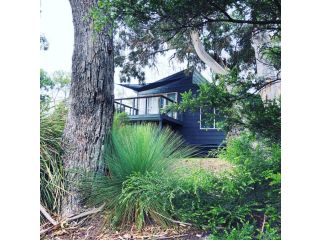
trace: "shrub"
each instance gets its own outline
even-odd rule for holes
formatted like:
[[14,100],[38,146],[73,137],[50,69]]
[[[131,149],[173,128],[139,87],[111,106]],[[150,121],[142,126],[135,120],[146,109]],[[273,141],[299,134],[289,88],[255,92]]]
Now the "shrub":
[[280,213],[280,194],[281,182],[280,184],[281,176],[281,149],[279,144],[272,144],[266,141],[258,140],[248,133],[244,133],[239,138],[233,139],[228,142],[228,146],[225,151],[221,152],[220,157],[229,161],[236,165],[240,176],[247,175],[250,179],[246,182],[250,185],[243,191],[242,196],[256,204],[256,210],[262,214],[265,212],[271,212],[275,210],[276,212]]
[[233,228],[229,230],[225,230],[221,233],[215,233],[209,236],[208,240],[257,240],[280,240],[281,238],[277,228],[272,228],[266,223],[264,231],[262,232],[258,229],[256,229],[256,226],[248,222],[247,221],[244,225]]
[[[260,235],[265,237],[260,239],[269,239],[266,232],[260,234],[258,230],[261,228],[263,222],[266,222],[270,230],[267,234],[276,236],[280,231],[280,161],[281,153],[279,145],[259,140],[249,134],[242,134],[240,137],[229,140],[226,149],[221,151],[219,157],[231,162],[234,166],[233,170],[219,175],[213,175],[203,170],[194,172],[181,179],[178,184],[184,190],[175,194],[173,201],[175,216],[183,221],[190,222],[199,227],[216,231],[216,229],[225,229],[228,233],[220,232],[218,234],[230,234],[225,236],[220,239],[234,239],[229,236],[237,235],[236,233],[232,233],[230,229],[239,229],[232,232],[240,231],[247,223],[255,227],[253,237]],[[246,234],[250,234],[248,230]]]
[[129,117],[127,113],[125,112],[120,112],[122,113],[117,113],[114,115],[113,128],[119,128],[128,124],[129,122]]
[[51,113],[45,108],[41,108],[40,119],[40,190],[41,204],[48,208],[51,212],[59,212],[61,202],[61,198],[64,192],[63,173],[63,167],[61,159],[61,141],[62,133],[64,128],[66,116],[66,108],[63,104],[59,104]]
[[194,150],[184,145],[183,139],[169,129],[164,129],[160,131],[158,126],[150,125],[126,125],[120,127],[114,126],[112,132],[112,136],[105,148],[105,163],[107,164],[109,172],[108,176],[100,175],[93,175],[84,179],[81,189],[84,194],[84,201],[91,205],[106,203],[106,207],[111,213],[114,225],[123,226],[134,222],[140,230],[147,222],[155,222],[159,224],[167,224],[166,217],[170,215],[167,207],[174,190],[165,184],[172,181],[167,180],[173,175],[171,166],[173,162],[191,155]]
[[214,228],[229,227],[245,221],[250,213],[250,206],[243,202],[241,202],[241,189],[244,183],[239,179],[235,173],[230,172],[226,172],[220,175],[214,175],[210,172],[203,170],[198,171],[194,171],[186,177],[181,179],[178,183],[182,191],[178,192],[173,201],[175,216],[183,221],[190,222],[199,227],[206,230]]
[[210,235],[208,239],[211,240],[252,240],[254,235],[255,228],[254,226],[249,224],[250,223],[247,223],[242,226],[243,227],[233,228],[229,231],[223,231],[223,233],[218,233]]

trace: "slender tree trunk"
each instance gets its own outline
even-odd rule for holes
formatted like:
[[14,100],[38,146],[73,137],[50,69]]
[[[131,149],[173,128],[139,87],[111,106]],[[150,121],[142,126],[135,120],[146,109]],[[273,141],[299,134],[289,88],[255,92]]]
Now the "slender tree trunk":
[[69,109],[68,116],[63,138],[64,148],[64,153],[62,157],[66,174],[66,180],[68,193],[64,198],[62,204],[62,215],[65,217],[76,213],[80,210],[79,199],[79,195],[77,192],[77,186],[79,179],[79,175],[71,170],[83,169],[91,171],[97,171],[101,155],[103,142],[106,134],[111,128],[113,116],[114,89],[113,84],[114,71],[113,56],[113,40],[107,28],[99,32],[94,32],[93,23],[89,16],[90,9],[97,5],[97,0],[70,0],[72,10],[74,29],[74,50],[72,60],[72,76],[69,100]]

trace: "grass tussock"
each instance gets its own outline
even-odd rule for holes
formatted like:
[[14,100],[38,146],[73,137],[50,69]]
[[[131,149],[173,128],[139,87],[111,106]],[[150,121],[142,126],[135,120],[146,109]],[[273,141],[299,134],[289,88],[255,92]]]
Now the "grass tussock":
[[[128,224],[133,223],[140,229],[146,224],[153,222],[162,225],[168,225],[167,217],[169,217],[168,206],[174,194],[170,187],[171,181],[168,179],[174,174],[171,166],[175,162],[192,155],[194,151],[192,148],[186,146],[181,137],[169,129],[164,129],[160,131],[158,126],[150,125],[122,125],[115,121],[111,138],[106,145],[105,156],[105,162],[108,166],[109,172],[108,176],[100,175],[95,174],[83,181],[82,191],[86,202],[92,205],[106,203],[108,209],[112,216],[112,224],[123,227]],[[165,182],[169,184],[162,184]]]
[[52,113],[45,109],[41,109],[40,118],[40,188],[41,204],[45,207],[52,212],[58,213],[60,209],[61,203],[61,198],[65,191],[63,177],[63,165],[61,159],[61,139],[65,123],[66,115],[66,109],[64,105],[58,105]]

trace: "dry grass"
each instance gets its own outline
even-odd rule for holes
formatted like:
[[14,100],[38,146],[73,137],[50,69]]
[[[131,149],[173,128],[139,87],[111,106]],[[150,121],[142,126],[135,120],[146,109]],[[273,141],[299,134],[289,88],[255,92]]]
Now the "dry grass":
[[186,168],[191,170],[197,170],[201,169],[208,170],[214,173],[219,173],[228,170],[232,169],[232,165],[226,161],[222,160],[218,158],[188,158],[182,160],[174,166],[176,167],[174,168]]

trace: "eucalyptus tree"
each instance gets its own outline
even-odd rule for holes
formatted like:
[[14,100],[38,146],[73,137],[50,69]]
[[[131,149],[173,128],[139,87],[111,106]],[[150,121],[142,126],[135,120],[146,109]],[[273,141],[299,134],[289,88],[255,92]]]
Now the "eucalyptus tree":
[[79,170],[92,171],[97,171],[99,168],[99,161],[105,136],[111,128],[113,116],[113,105],[114,97],[113,93],[114,73],[114,59],[112,28],[107,24],[99,30],[101,31],[95,31],[91,11],[97,6],[98,0],[69,0],[72,11],[74,30],[74,47],[72,59],[72,71],[69,101],[68,115],[63,137],[63,148],[64,152],[62,157],[66,173],[67,193],[63,200],[62,212],[63,216],[71,215],[79,211],[80,207],[80,198],[78,190]]
[[116,65],[121,66],[121,80],[125,82],[137,77],[141,83],[144,79],[143,67],[156,66],[157,56],[167,53],[171,53],[171,59],[176,59],[181,62],[187,62],[188,67],[200,70],[208,66],[214,70],[213,83],[203,86],[199,91],[198,98],[189,93],[185,93],[181,104],[172,106],[178,110],[185,111],[199,107],[208,109],[207,114],[208,121],[212,121],[217,117],[212,110],[216,108],[220,109],[219,113],[224,120],[223,128],[228,131],[235,128],[246,128],[264,137],[279,141],[280,137],[280,109],[279,100],[263,102],[257,93],[271,84],[281,82],[281,44],[281,0],[245,0],[241,1],[231,0],[125,0],[100,0],[97,8],[92,12],[98,29],[111,22],[116,26],[115,45],[116,56],[115,61]]

